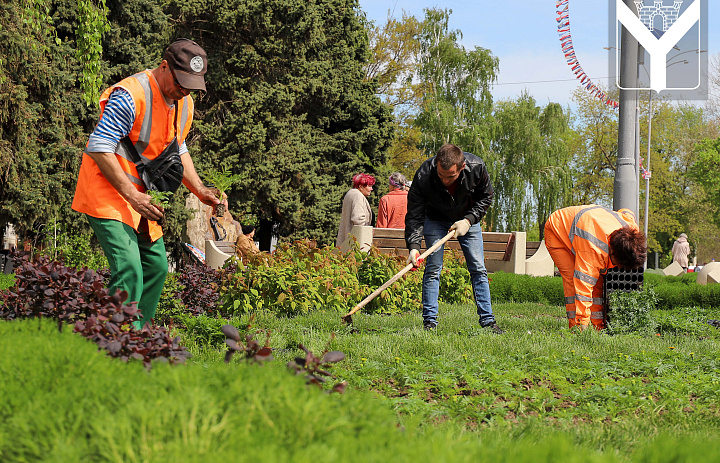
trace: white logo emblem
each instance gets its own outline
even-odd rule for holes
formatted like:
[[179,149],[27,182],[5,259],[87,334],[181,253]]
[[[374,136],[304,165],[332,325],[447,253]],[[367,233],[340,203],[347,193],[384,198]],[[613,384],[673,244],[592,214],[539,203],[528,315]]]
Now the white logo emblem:
[[[701,18],[700,0],[695,0],[682,15],[678,16],[682,1],[674,1],[673,6],[663,6],[661,1],[655,0],[652,7],[644,5],[643,1],[634,1],[639,12],[640,18],[634,14],[622,0],[616,0],[617,18],[645,49],[651,57],[650,78],[650,87],[657,92],[667,89],[667,76],[666,63],[667,55],[673,48]],[[660,15],[663,19],[663,33],[660,38],[656,38],[651,31],[655,15]],[[629,91],[636,89],[624,88]]]
[[190,64],[190,68],[195,72],[201,72],[203,69],[203,60],[201,56],[196,56],[191,59]]

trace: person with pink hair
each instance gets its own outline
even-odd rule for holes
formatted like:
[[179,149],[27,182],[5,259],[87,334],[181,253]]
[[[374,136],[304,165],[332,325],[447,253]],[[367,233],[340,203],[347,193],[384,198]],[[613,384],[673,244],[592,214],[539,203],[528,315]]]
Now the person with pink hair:
[[353,186],[345,195],[343,199],[340,223],[336,243],[337,247],[341,247],[346,241],[354,225],[367,226],[372,225],[373,214],[367,198],[372,192],[376,180],[372,175],[361,173],[353,176]]

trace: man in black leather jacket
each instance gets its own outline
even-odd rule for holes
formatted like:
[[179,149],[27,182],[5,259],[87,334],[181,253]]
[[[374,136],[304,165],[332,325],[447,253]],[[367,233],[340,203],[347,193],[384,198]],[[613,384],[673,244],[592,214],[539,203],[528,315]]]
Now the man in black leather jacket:
[[[449,230],[454,230],[465,257],[470,274],[480,325],[500,334],[504,331],[497,325],[492,311],[487,273],[484,263],[482,233],[480,222],[492,202],[493,191],[485,164],[479,157],[463,151],[455,145],[446,144],[441,147],[436,156],[425,161],[415,174],[408,196],[407,212],[405,220],[405,240],[410,253],[407,261],[417,267],[423,236],[427,249],[447,234]],[[439,286],[443,260],[444,245],[428,256],[424,271],[422,297],[424,328],[431,331],[437,327]]]

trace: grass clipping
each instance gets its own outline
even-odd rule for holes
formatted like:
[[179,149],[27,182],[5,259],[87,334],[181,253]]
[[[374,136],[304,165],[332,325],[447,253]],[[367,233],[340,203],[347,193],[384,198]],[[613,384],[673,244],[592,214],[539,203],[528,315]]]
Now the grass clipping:
[[658,326],[657,321],[651,316],[651,310],[655,309],[657,305],[658,299],[656,294],[652,287],[647,287],[640,291],[616,291],[609,294],[608,331],[612,334],[626,334],[635,333],[645,336],[654,335],[657,331]]

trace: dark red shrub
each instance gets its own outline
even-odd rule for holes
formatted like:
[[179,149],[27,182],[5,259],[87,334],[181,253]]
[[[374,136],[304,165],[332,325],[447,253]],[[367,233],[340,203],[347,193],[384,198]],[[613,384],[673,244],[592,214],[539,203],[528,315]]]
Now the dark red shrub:
[[73,324],[75,331],[94,341],[111,355],[127,361],[131,358],[142,360],[148,369],[152,360],[167,361],[182,363],[190,355],[185,348],[179,345],[179,338],[171,339],[165,327],[149,326],[137,331],[131,323],[139,318],[139,311],[135,302],[124,304],[128,296],[127,292],[119,291],[111,295],[104,284],[108,277],[87,269],[77,270],[69,268],[44,256],[38,256],[31,262],[27,256],[16,256],[16,262],[21,262],[16,271],[15,286],[1,293],[0,318],[8,320],[42,317],[56,319],[60,330],[65,323]]
[[215,314],[219,303],[219,292],[223,273],[203,264],[194,263],[185,266],[179,274],[178,282],[183,288],[180,293],[179,296],[187,311],[194,315],[207,314]]

